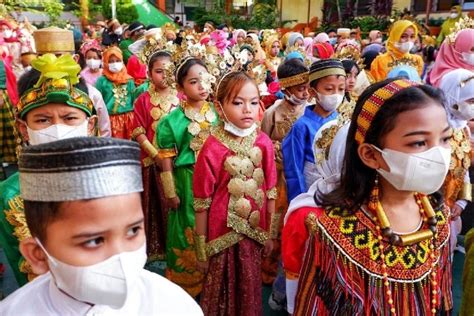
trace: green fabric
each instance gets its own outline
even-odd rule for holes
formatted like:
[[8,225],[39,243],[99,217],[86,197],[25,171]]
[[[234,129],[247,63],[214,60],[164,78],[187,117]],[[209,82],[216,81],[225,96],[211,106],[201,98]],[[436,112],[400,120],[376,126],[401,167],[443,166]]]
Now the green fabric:
[[447,36],[451,33],[451,29],[454,28],[455,24],[463,17],[462,14],[462,12],[461,11],[457,17],[453,19],[451,18],[446,19],[442,24],[440,33],[438,36],[437,41],[437,45],[440,46],[445,38]]
[[465,245],[466,255],[464,264],[463,277],[463,290],[461,308],[459,316],[470,316],[474,315],[474,256],[474,228],[471,228],[465,237]]
[[[21,286],[27,283],[27,274],[21,273],[19,269],[20,265],[24,260],[19,250],[19,243],[18,238],[13,235],[14,231],[14,227],[6,220],[6,211],[11,209],[9,202],[14,199],[20,197],[19,180],[19,173],[17,172],[4,181],[0,183],[0,205],[1,209],[0,216],[0,245],[3,249],[17,281],[20,287]],[[21,209],[22,213],[25,210]]]
[[168,22],[173,22],[173,20],[164,13],[152,5],[146,0],[132,0],[132,1],[136,8],[138,13],[138,21],[146,25],[155,24],[158,28]]
[[113,93],[114,88],[114,84],[110,81],[104,76],[98,78],[96,83],[96,87],[102,95],[108,111],[109,115],[120,114],[129,112],[133,111],[132,94],[133,90],[135,89],[135,85],[133,79],[129,79],[125,85],[127,85],[127,92],[125,97],[127,98],[125,106],[119,106],[115,111],[114,108],[115,102],[114,91]]
[[128,63],[128,59],[133,55],[128,48],[128,46],[132,44],[134,42],[130,39],[125,39],[127,40],[122,40],[119,45],[119,47],[121,50],[123,54],[124,63],[126,64]]
[[134,89],[132,93],[132,103],[134,104],[136,100],[140,95],[148,90],[150,83],[148,78],[144,83]]
[[[173,111],[162,119],[158,125],[157,142],[159,148],[168,149],[177,148],[178,154],[173,164],[177,167],[186,166],[195,164],[195,153],[190,147],[190,143],[193,137],[187,130],[188,126],[191,122],[185,115],[182,106]],[[211,103],[211,109],[215,112],[214,106]],[[213,124],[213,125],[217,125],[217,119]],[[216,119],[218,116],[216,113]]]
[[0,89],[6,89],[6,80],[7,82],[5,66],[4,62],[0,60]]

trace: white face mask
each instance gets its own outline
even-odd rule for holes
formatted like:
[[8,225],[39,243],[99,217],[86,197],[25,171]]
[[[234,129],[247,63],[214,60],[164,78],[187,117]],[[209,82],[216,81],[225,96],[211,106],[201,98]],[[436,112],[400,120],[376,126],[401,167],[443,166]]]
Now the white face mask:
[[285,94],[285,99],[292,104],[298,106],[298,105],[302,105],[307,103],[307,99],[303,99],[297,98],[294,94],[290,94],[290,96],[289,96]]
[[2,32],[2,34],[4,38],[8,38],[12,37],[13,32],[11,31],[13,30],[6,30]]
[[32,68],[31,64],[30,66],[24,67],[24,71],[27,72],[29,72]]
[[121,35],[123,31],[122,27],[119,27],[114,30],[114,34],[119,35]]
[[402,52],[405,53],[409,52],[413,47],[414,45],[415,44],[411,41],[406,41],[408,42],[401,43],[399,42],[395,44],[395,47]]
[[467,121],[469,121],[474,118],[474,104],[473,104],[463,101],[459,102],[458,103],[458,108],[459,109],[455,110],[457,115],[458,116],[463,119]]
[[468,64],[472,66],[474,66],[474,53],[472,52],[463,52],[462,55],[464,61]]
[[393,150],[387,148],[382,150],[374,146],[373,147],[381,153],[390,170],[389,172],[380,168],[376,171],[398,190],[416,192],[424,194],[431,194],[440,189],[443,184],[449,168],[451,157],[451,149],[438,146],[432,148],[422,153],[405,153]]
[[318,103],[325,111],[330,112],[334,111],[342,102],[344,97],[342,94],[339,94],[325,95],[318,93],[318,97],[319,101]]
[[147,260],[146,249],[145,243],[138,249],[134,251],[117,254],[99,263],[88,266],[75,266],[67,264],[49,255],[37,238],[36,240],[47,256],[49,268],[57,286],[60,289],[76,300],[95,305],[105,305],[117,309],[123,307],[129,295],[132,291]]
[[114,63],[109,63],[109,67],[108,65],[109,70],[113,73],[117,73],[121,71],[124,65],[123,66],[123,62],[116,62]]
[[383,39],[381,38],[376,38],[374,42],[377,43],[382,43]]
[[95,69],[99,69],[101,65],[101,60],[93,59],[90,59],[86,60],[86,63],[89,68],[95,70]]
[[451,19],[454,19],[458,17],[458,13],[451,13],[450,16]]
[[232,123],[226,120],[224,122],[224,130],[238,137],[246,137],[253,133],[258,126],[255,122],[251,127],[244,129],[242,129],[236,126]]
[[30,145],[37,145],[51,142],[63,139],[71,138],[76,137],[84,137],[88,136],[88,124],[89,122],[87,118],[83,123],[77,126],[71,126],[67,125],[59,124],[52,125],[44,129],[38,130],[33,130],[27,126],[27,131]]

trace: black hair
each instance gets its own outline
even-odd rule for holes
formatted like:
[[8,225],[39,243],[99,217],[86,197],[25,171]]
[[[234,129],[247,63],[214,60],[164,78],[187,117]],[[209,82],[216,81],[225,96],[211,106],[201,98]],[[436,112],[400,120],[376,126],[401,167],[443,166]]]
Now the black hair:
[[295,59],[286,60],[282,63],[281,63],[277,69],[277,76],[279,79],[286,78],[302,73],[307,72],[309,71],[308,67],[300,59],[294,58]]
[[19,79],[17,83],[18,94],[21,96],[28,90],[32,88],[38,81],[41,75],[41,72],[33,68],[27,72],[24,73]]
[[332,28],[330,28],[326,30],[325,33],[328,34],[332,32],[337,33],[336,29]]
[[381,53],[379,52],[371,50],[370,50],[363,52],[363,53],[361,57],[364,58],[364,62],[365,66],[366,69],[370,70],[372,62],[376,59],[375,58]]
[[354,66],[355,67],[356,67],[358,72],[360,72],[360,70],[357,64],[354,60],[350,59],[345,59],[341,61],[344,67],[346,74],[350,74]]
[[171,58],[171,54],[169,52],[165,51],[158,51],[154,53],[153,53],[148,63],[148,70],[150,73],[155,62],[159,59],[163,57]]
[[41,202],[24,200],[24,208],[27,225],[32,236],[37,238],[44,244],[46,241],[46,233],[48,225],[52,222],[59,217],[61,205],[65,202]]
[[[341,173],[340,185],[331,193],[324,195],[320,198],[315,196],[316,204],[326,207],[337,206],[347,208],[351,211],[356,211],[360,206],[366,202],[370,195],[376,176],[376,170],[370,168],[363,163],[358,154],[358,150],[359,144],[355,141],[355,136],[357,129],[357,119],[365,102],[375,93],[375,91],[400,78],[392,78],[372,85],[367,88],[358,99],[352,118],[351,124],[348,133],[343,165]],[[411,110],[426,107],[428,102],[433,101],[442,108],[444,101],[442,91],[428,85],[420,85],[406,88],[396,94],[384,102],[384,103],[373,119],[365,137],[365,143],[372,144],[380,148],[383,148],[382,144],[384,136],[394,128],[397,116],[401,113]]]
[[187,59],[184,63],[179,66],[176,73],[176,77],[178,85],[182,87],[184,82],[184,80],[192,66],[196,65],[200,65],[205,68],[207,69],[206,65],[205,64],[201,59],[195,58],[189,58],[191,59]]
[[422,49],[422,52],[424,59],[425,62],[428,63],[435,61],[435,54],[436,50],[435,47],[431,46],[427,46]]
[[99,49],[95,48],[91,48],[87,50],[86,55],[84,55],[81,53],[79,53],[79,62],[78,62],[82,69],[84,69],[86,65],[86,58],[87,52],[91,51],[95,52],[98,56],[101,61],[102,59],[102,53]]
[[149,29],[157,28],[157,26],[153,24],[149,24],[146,28],[146,30],[151,30]]

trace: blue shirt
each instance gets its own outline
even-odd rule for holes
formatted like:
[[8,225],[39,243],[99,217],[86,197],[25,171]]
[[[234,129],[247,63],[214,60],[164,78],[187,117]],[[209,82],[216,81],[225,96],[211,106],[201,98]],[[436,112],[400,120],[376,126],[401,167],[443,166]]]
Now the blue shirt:
[[316,134],[321,127],[326,123],[337,118],[338,114],[336,110],[328,116],[324,118],[314,112],[315,104],[306,108],[303,116],[296,121],[283,141],[282,145],[282,149],[284,172],[286,180],[287,188],[288,201],[290,201],[298,195],[307,192],[308,188],[305,182],[304,172],[305,162],[315,163],[313,145]]

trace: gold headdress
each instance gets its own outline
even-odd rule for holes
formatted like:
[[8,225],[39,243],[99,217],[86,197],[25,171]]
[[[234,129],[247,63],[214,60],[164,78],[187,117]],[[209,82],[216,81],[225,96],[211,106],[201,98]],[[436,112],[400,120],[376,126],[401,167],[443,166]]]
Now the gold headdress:
[[355,61],[360,69],[362,69],[365,67],[364,62],[364,58],[361,57],[361,55],[360,50],[356,47],[352,45],[346,45],[338,51],[337,52],[333,54],[332,58],[335,58],[341,60],[346,60],[350,59]]
[[474,27],[474,19],[473,19],[468,16],[463,18],[462,18],[457,22],[456,22],[454,26],[451,30],[451,33],[447,36],[447,40],[449,44],[453,45],[460,31],[466,29],[473,29]]

